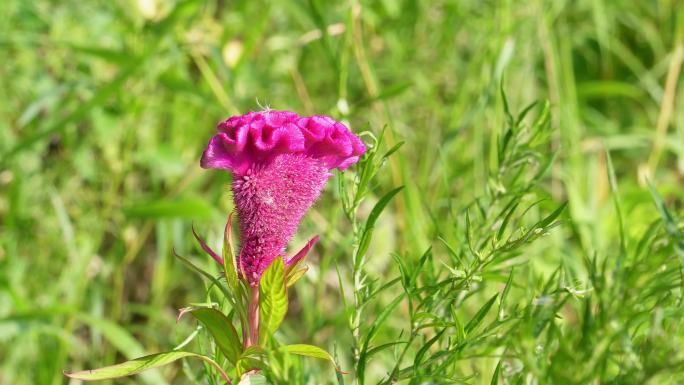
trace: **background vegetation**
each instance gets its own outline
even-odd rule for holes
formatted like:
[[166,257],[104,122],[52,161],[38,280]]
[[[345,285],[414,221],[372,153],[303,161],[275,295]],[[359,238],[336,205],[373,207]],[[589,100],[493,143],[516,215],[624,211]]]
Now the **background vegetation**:
[[[296,249],[315,233],[321,233],[305,278],[290,291],[292,304],[279,341],[316,344],[333,351],[346,376],[321,362],[282,357],[273,381],[294,384],[455,384],[672,384],[684,382],[683,263],[684,102],[680,72],[684,51],[684,5],[679,0],[373,1],[183,1],[155,0],[87,1],[0,1],[0,384],[67,384],[61,371],[96,367],[177,346],[197,328],[188,318],[176,324],[177,309],[206,299],[204,282],[173,257],[172,248],[210,269],[211,263],[192,242],[191,223],[216,246],[231,205],[228,173],[200,170],[198,159],[216,124],[227,116],[265,107],[328,114],[347,122],[355,132],[385,133],[375,158],[335,179],[303,223],[292,245]],[[115,383],[178,384],[213,382],[200,366],[188,362]],[[378,218],[367,251],[359,253],[360,237],[376,201],[403,185]],[[351,197],[355,180],[367,189],[357,206]],[[201,335],[189,343],[204,350]],[[403,142],[383,163],[381,155]]]

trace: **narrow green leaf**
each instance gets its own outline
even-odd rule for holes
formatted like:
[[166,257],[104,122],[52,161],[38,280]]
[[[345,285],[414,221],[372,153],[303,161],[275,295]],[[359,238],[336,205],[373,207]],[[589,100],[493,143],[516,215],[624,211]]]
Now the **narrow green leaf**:
[[239,338],[236,330],[228,318],[218,310],[211,308],[202,307],[193,309],[189,311],[209,332],[212,336],[216,344],[229,361],[234,365],[236,364],[238,359],[242,352],[242,344]]
[[287,278],[287,285],[288,289],[290,287],[305,275],[305,274],[308,270],[308,267],[304,267],[302,268],[297,270],[290,273]]
[[224,232],[224,238],[222,254],[224,263],[224,272],[228,286],[237,296],[238,292],[239,283],[232,243],[232,212],[228,217]]
[[235,309],[244,326],[247,324],[247,302],[245,293],[240,284],[236,262],[235,255],[233,251],[232,236],[232,212],[228,217],[224,232],[224,239],[222,252],[223,264],[223,269],[228,289],[233,294],[233,298],[229,297],[231,304]]
[[536,106],[539,104],[539,100],[535,101],[534,101],[526,106],[518,115],[516,119],[515,125],[519,125],[525,118],[530,111]]
[[677,221],[674,215],[670,212],[661,196],[653,184],[649,182],[648,185],[653,200],[661,216],[667,232],[672,239],[676,251],[683,264],[684,262],[684,236],[678,228]]
[[416,375],[418,375],[417,370],[425,355],[435,342],[437,342],[447,330],[447,328],[444,328],[440,331],[432,338],[423,345],[415,356],[413,365],[416,370]]
[[284,264],[282,258],[278,257],[271,264],[262,276],[260,286],[260,311],[261,337],[263,341],[276,330],[284,318],[288,308],[288,304],[284,272]]
[[497,365],[493,374],[490,384],[493,385],[498,385],[499,383],[499,378],[501,370],[501,364],[502,366],[501,360],[500,360]]
[[619,269],[622,260],[625,256],[627,252],[626,247],[626,240],[623,215],[621,203],[618,188],[617,179],[610,152],[606,147],[605,153],[607,164],[607,168],[613,203],[617,214],[618,226],[620,242],[620,255],[619,253],[617,264]]
[[403,344],[407,344],[407,341],[393,341],[395,342],[391,342],[380,345],[369,349],[366,355],[366,358],[369,359],[374,355],[384,350],[397,345]]
[[138,358],[115,365],[92,370],[87,370],[71,373],[63,373],[68,377],[85,381],[92,381],[112,379],[133,375],[151,369],[166,365],[182,358],[191,357],[198,358],[205,361],[217,369],[226,382],[230,383],[228,376],[218,364],[210,358],[196,353],[180,351],[167,352],[150,355]]
[[[123,327],[111,321],[93,316],[85,313],[76,313],[77,319],[87,325],[91,328],[101,333],[103,337],[127,359],[132,359],[146,354],[144,347]],[[142,382],[151,385],[168,384],[158,371],[151,371],[141,374]]]
[[398,150],[403,146],[405,142],[402,141],[397,143],[384,154],[382,158],[385,159],[389,158],[392,154]]
[[503,319],[505,302],[508,296],[508,294],[512,285],[512,282],[515,268],[513,267],[510,272],[499,302],[499,310],[498,315],[501,320],[502,317]]
[[504,80],[502,75],[502,77],[499,86],[500,95],[502,99],[504,112],[507,122],[509,125],[513,125],[514,121],[514,119],[509,106],[508,101],[507,95],[506,95],[504,87]]
[[457,314],[456,315],[456,310],[453,306],[451,309],[452,318],[453,320],[453,324],[456,329],[456,335],[457,341],[462,341],[466,339],[466,333],[464,327]]
[[488,300],[475,315],[466,325],[464,329],[465,333],[467,334],[476,329],[480,324],[491,308],[497,298],[499,294],[497,293]]
[[365,368],[367,360],[368,348],[369,344],[381,326],[400,302],[405,298],[406,291],[398,296],[387,306],[383,310],[373,323],[369,331],[366,335],[363,343],[357,366],[357,371],[359,378],[359,383],[363,384],[365,379]]
[[[365,224],[363,233],[361,237],[355,259],[355,263],[358,264],[361,260],[360,256],[363,256],[366,252],[370,244],[371,237],[374,230],[375,224],[378,218],[387,205],[397,193],[398,193],[404,188],[401,186],[392,190],[383,196],[376,204],[372,210]],[[360,266],[356,266],[357,270]]]
[[383,310],[374,322],[371,328],[366,337],[365,342],[365,346],[370,342],[377,332],[379,328],[386,320],[392,312],[404,298],[407,293],[403,293],[398,296],[387,306]]
[[553,212],[548,216],[536,224],[534,227],[543,229],[552,224],[560,215],[567,205],[569,203],[566,201]]
[[[511,202],[503,212],[506,212],[497,234],[497,240],[500,240],[503,236],[513,213],[514,213],[519,204],[519,198],[514,198]],[[508,210],[507,213],[506,209]]]
[[326,360],[329,362],[337,369],[337,366],[332,356],[327,352],[321,348],[312,345],[302,344],[293,344],[291,345],[286,345],[280,348],[281,351],[286,353],[316,358]]
[[479,252],[475,249],[473,242],[472,235],[472,229],[469,212],[468,209],[465,213],[466,229],[465,227],[467,245],[474,258],[479,258],[480,256]]

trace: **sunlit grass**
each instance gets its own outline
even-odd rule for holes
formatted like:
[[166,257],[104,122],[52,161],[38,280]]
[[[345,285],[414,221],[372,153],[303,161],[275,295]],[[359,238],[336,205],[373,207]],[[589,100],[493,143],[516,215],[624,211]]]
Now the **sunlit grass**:
[[[601,383],[672,384],[684,382],[683,295],[684,101],[680,77],[684,36],[684,8],[678,1],[543,1],[262,2],[184,1],[60,2],[8,0],[0,3],[0,217],[0,384],[66,384],[62,371],[97,367],[178,346],[197,328],[189,319],[176,323],[177,309],[207,299],[206,284],[172,256],[173,249],[207,269],[216,269],[193,244],[190,226],[194,222],[212,245],[219,245],[226,214],[231,210],[227,173],[199,169],[199,157],[217,122],[231,115],[265,107],[331,115],[344,121],[370,145],[384,132],[374,159],[337,176],[305,220],[293,247],[303,245],[310,234],[322,235],[309,261],[310,271],[290,292],[291,307],[278,339],[322,346],[334,353],[346,375],[337,374],[330,366],[292,357],[280,363],[279,383],[411,384],[450,383],[489,384]],[[201,364],[186,362],[116,383],[212,383]],[[358,252],[373,207],[397,190],[376,220],[366,254]],[[198,350],[209,348],[202,333],[189,343]]]

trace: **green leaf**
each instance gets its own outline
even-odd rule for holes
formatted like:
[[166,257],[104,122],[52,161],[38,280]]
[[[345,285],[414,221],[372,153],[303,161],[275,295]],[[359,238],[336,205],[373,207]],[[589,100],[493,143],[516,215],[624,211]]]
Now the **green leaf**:
[[475,315],[466,325],[464,329],[466,333],[469,333],[477,328],[489,311],[494,303],[498,296],[498,293],[489,299]]
[[166,365],[182,358],[191,357],[198,358],[205,361],[217,369],[217,370],[229,384],[229,379],[227,375],[220,366],[210,358],[196,353],[180,351],[174,351],[150,355],[138,358],[115,365],[92,370],[87,370],[71,373],[63,373],[68,377],[85,381],[92,381],[112,379],[123,377],[139,373],[146,370]]
[[209,332],[212,336],[216,344],[229,361],[235,366],[242,352],[242,344],[239,338],[236,330],[228,318],[221,312],[212,308],[203,307],[199,308],[195,308],[189,311]]
[[389,157],[401,147],[402,147],[405,142],[402,141],[397,143],[384,154],[382,158],[385,159],[389,158]]
[[357,371],[359,378],[359,383],[364,383],[365,377],[365,368],[367,360],[368,351],[368,347],[373,338],[381,326],[387,319],[392,312],[404,298],[406,294],[406,291],[398,296],[388,305],[387,305],[373,323],[369,331],[365,337],[363,343],[357,366]]
[[499,310],[498,314],[499,318],[503,318],[504,314],[504,305],[511,287],[515,268],[513,267],[510,272],[499,302]]
[[559,216],[565,208],[569,202],[565,201],[567,202],[562,203],[557,209],[548,216],[539,222],[533,227],[543,229],[552,224]]
[[649,180],[648,187],[653,200],[660,214],[668,234],[672,239],[675,250],[680,258],[681,261],[684,262],[684,236],[679,229],[677,224],[677,220],[667,207],[662,197],[659,193],[654,185]]
[[230,299],[232,304],[243,323],[245,326],[247,323],[246,296],[240,284],[238,276],[238,271],[236,265],[236,261],[233,250],[232,239],[232,212],[228,217],[224,232],[224,239],[222,253],[224,273],[229,291],[234,295]]
[[225,228],[222,255],[224,263],[224,271],[229,289],[238,295],[239,283],[236,265],[235,264],[235,259],[232,244],[232,212],[228,218]]
[[[85,313],[76,314],[77,319],[87,325],[91,328],[100,332],[105,339],[128,359],[132,359],[146,354],[145,350],[141,344],[123,327],[111,321],[93,316]],[[168,384],[158,371],[154,371],[142,373],[142,382],[149,384]]]
[[287,285],[285,285],[289,288],[290,287],[305,275],[305,274],[308,270],[308,267],[304,267],[302,268],[297,270],[290,273],[287,278]]
[[366,355],[366,358],[369,359],[374,355],[384,350],[397,345],[403,344],[407,344],[407,341],[393,341],[395,342],[391,342],[380,345],[369,349]]
[[260,346],[256,345],[252,345],[243,351],[240,357],[236,366],[237,371],[238,375],[247,372],[256,368],[262,369],[266,370],[266,366],[262,360],[266,352]]
[[316,346],[304,344],[294,344],[290,345],[286,345],[280,348],[281,351],[286,353],[315,358],[326,360],[332,364],[337,370],[337,366],[332,356],[326,351]]
[[361,259],[360,257],[365,254],[370,244],[376,221],[389,202],[391,201],[393,197],[403,189],[403,185],[392,190],[383,196],[376,204],[372,210],[365,224],[363,233],[361,237],[355,259],[356,267],[358,270]]
[[440,339],[445,332],[446,332],[447,328],[443,328],[442,330],[438,332],[435,336],[425,343],[420,349],[416,355],[414,359],[414,364],[413,364],[416,375],[419,375],[417,370],[424,357],[427,352],[432,346],[435,343]]
[[284,264],[282,258],[278,257],[271,264],[262,276],[260,286],[260,312],[261,340],[265,341],[268,336],[275,332],[284,318],[288,308],[288,304],[284,272]]
[[497,365],[493,374],[490,384],[493,385],[498,385],[499,383],[499,378],[501,370],[501,366],[502,364],[501,360],[500,360]]

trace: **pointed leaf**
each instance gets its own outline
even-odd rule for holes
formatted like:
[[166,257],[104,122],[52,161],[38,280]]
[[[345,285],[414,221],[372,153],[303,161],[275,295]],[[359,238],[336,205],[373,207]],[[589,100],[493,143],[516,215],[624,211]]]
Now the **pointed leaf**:
[[242,352],[242,344],[239,338],[236,330],[228,318],[222,313],[216,309],[203,307],[204,308],[195,308],[189,311],[209,332],[212,336],[217,346],[230,362],[235,365]]
[[223,265],[223,261],[221,257],[212,249],[211,249],[197,233],[194,228],[194,224],[192,227],[192,232],[195,238],[200,245],[202,249],[214,259],[219,265]]
[[232,242],[232,213],[230,213],[224,230],[224,239],[222,252],[224,273],[228,289],[233,295],[233,297],[229,299],[232,305],[235,309],[243,324],[247,325],[247,313],[246,296],[243,289],[240,284]]
[[469,333],[477,328],[489,311],[494,303],[498,296],[498,292],[486,302],[482,307],[475,315],[466,325],[464,329],[466,333]]
[[304,267],[302,268],[297,270],[289,273],[287,279],[287,285],[285,285],[289,288],[290,287],[305,275],[305,274],[308,270],[308,267]]
[[303,344],[293,344],[291,345],[286,345],[280,348],[281,351],[286,353],[315,358],[326,360],[329,362],[339,371],[339,370],[332,356],[326,351],[319,347],[311,345]]
[[677,224],[677,220],[667,207],[662,197],[654,186],[649,180],[648,187],[656,206],[660,214],[666,230],[668,234],[671,238],[676,252],[682,261],[684,262],[684,234],[681,233]]
[[227,282],[230,290],[237,294],[239,284],[232,244],[232,212],[228,217],[224,232],[224,239],[222,252],[224,264],[223,264]]
[[85,381],[92,381],[112,379],[123,377],[139,373],[146,370],[166,365],[182,358],[191,357],[202,359],[217,369],[226,382],[230,384],[230,380],[225,372],[217,363],[210,358],[205,356],[190,352],[178,351],[172,351],[145,356],[119,364],[92,370],[87,370],[71,373],[63,373],[68,377]]
[[279,257],[274,260],[264,273],[261,279],[260,288],[260,311],[261,339],[263,341],[276,330],[284,318],[288,308],[288,304],[285,280],[285,272],[283,260]]
[[304,247],[294,256],[289,259],[286,263],[286,276],[290,274],[290,272],[297,268],[304,259],[308,253],[313,247],[319,239],[318,234],[310,239]]
[[357,366],[357,372],[361,383],[363,383],[365,379],[365,368],[367,360],[368,348],[369,344],[381,326],[400,302],[405,298],[406,291],[395,298],[390,304],[386,306],[377,318],[376,318],[364,339],[362,347]]
[[395,195],[403,189],[403,185],[392,190],[383,196],[376,204],[373,208],[366,222],[363,233],[361,237],[355,259],[356,264],[360,263],[361,259],[360,257],[364,255],[369,247],[371,238],[375,227],[375,223],[380,215]]
[[500,360],[497,365],[493,374],[490,384],[493,385],[498,385],[499,383],[499,375],[500,377],[502,363],[501,360]]

